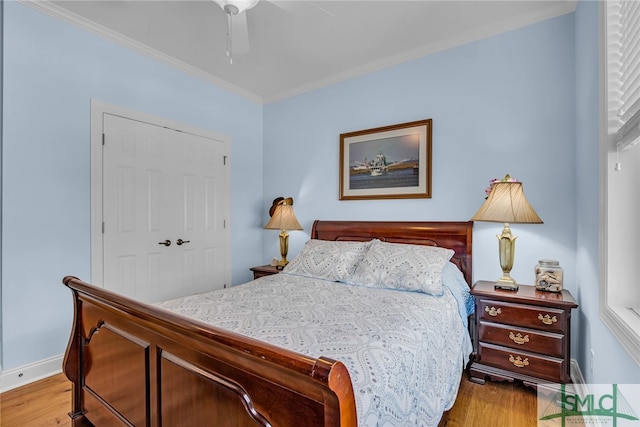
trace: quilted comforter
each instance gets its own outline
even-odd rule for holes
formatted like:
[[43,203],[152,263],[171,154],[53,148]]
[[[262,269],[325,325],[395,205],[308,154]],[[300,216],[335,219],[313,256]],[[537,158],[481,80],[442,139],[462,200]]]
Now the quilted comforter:
[[386,289],[376,289],[282,273],[265,277],[228,289],[189,296],[159,303],[161,307],[204,322],[316,358],[322,356],[342,361],[349,370],[354,389],[359,426],[435,426],[455,401],[462,373],[471,350],[471,343],[466,325],[470,305],[468,295],[456,285],[446,286],[443,296],[434,296],[423,293]]

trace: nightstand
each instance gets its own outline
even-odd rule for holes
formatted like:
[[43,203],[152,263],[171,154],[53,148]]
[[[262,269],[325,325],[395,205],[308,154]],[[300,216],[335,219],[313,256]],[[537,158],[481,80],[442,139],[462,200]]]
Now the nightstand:
[[260,277],[276,274],[277,274],[282,270],[278,270],[275,266],[268,265],[264,265],[262,266],[258,266],[250,268],[250,269],[253,273],[254,276],[254,280]]
[[567,290],[557,293],[538,291],[534,286],[520,285],[517,291],[494,289],[495,282],[477,281],[470,292],[475,297],[474,360],[470,367],[470,380],[484,385],[486,378],[504,381],[522,380],[525,385],[532,386],[545,382],[564,383],[570,382],[571,310],[578,307],[575,300]]

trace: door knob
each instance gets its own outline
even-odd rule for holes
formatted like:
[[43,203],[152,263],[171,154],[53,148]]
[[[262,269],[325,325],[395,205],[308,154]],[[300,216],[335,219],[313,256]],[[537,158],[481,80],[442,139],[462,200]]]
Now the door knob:
[[189,243],[191,242],[187,240],[178,239],[176,242],[177,245],[180,246],[183,244]]
[[164,242],[159,242],[158,244],[167,246],[167,247],[171,245],[171,241],[167,239],[168,240],[162,241]]

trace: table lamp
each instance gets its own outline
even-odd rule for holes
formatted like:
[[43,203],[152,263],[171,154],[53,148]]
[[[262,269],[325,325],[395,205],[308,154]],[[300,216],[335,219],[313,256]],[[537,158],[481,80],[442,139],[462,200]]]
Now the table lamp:
[[507,175],[502,181],[493,181],[488,197],[478,211],[470,220],[475,221],[498,222],[504,223],[502,234],[498,235],[500,264],[503,274],[497,281],[495,287],[510,290],[519,290],[516,282],[510,275],[514,260],[515,240],[517,236],[512,235],[509,223],[542,223],[542,221],[526,199],[521,182],[514,181]]
[[267,223],[264,228],[267,229],[281,230],[279,235],[280,245],[281,259],[276,267],[280,270],[289,263],[286,257],[288,253],[288,242],[289,236],[286,230],[301,230],[303,229],[296,218],[293,209],[293,200],[291,197],[287,198],[280,197],[275,199],[270,210],[271,219]]

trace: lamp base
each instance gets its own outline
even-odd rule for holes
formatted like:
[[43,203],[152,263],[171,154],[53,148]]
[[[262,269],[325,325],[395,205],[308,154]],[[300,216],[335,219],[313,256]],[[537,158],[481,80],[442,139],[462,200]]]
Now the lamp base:
[[281,255],[281,258],[276,267],[277,270],[282,270],[290,262],[286,259],[288,252],[288,247],[289,235],[284,228],[279,235],[279,239]]
[[514,279],[507,275],[504,275],[496,281],[496,283],[494,287],[496,289],[503,289],[507,290],[516,291],[518,290],[518,285]]

